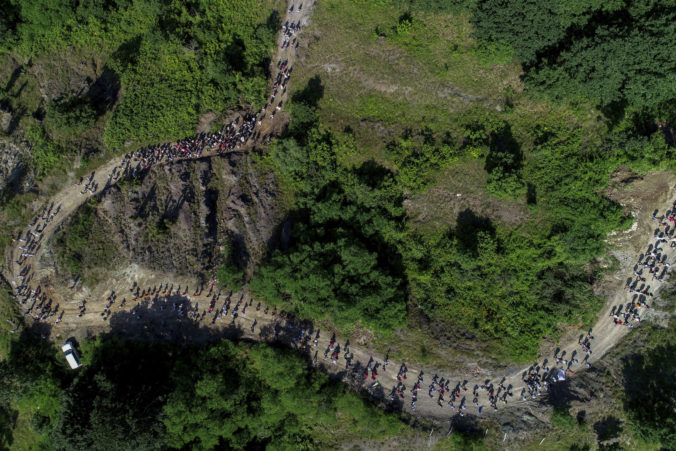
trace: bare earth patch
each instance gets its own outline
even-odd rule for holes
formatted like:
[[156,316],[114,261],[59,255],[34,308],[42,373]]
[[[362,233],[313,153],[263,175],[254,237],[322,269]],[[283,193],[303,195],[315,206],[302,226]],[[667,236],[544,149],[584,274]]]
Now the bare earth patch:
[[525,201],[499,199],[492,197],[485,192],[486,174],[480,161],[475,160],[466,163],[456,164],[442,172],[431,188],[424,192],[416,195],[404,202],[405,207],[414,224],[421,228],[442,229],[455,225],[458,216],[462,211],[469,209],[479,216],[484,216],[501,223],[508,225],[517,225],[527,219],[529,215]]
[[211,129],[214,122],[218,116],[215,112],[207,112],[200,116],[196,130],[197,133],[209,132]]

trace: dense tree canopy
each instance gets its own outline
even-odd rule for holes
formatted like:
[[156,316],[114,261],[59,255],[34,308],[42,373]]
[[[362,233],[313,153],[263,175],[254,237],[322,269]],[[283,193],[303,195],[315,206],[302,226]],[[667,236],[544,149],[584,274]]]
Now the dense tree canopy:
[[8,358],[0,362],[0,443],[8,447],[14,443],[14,424],[17,413],[28,416],[32,429],[42,441],[31,446],[73,450],[134,450],[199,448],[256,449],[313,448],[335,446],[335,440],[362,437],[378,438],[398,434],[405,428],[397,416],[384,413],[322,374],[310,369],[302,357],[291,351],[272,348],[266,345],[245,345],[224,341],[204,349],[187,346],[136,342],[105,337],[83,343],[82,359],[85,366],[76,373],[66,369],[63,360],[47,342],[27,332],[14,345]]
[[337,148],[353,145],[348,141],[342,143],[329,133],[323,134],[313,131],[304,147],[291,138],[280,142],[272,156],[275,163],[289,181],[296,186],[296,208],[292,214],[291,248],[286,251],[276,250],[268,264],[264,265],[251,282],[251,287],[270,302],[279,303],[290,297],[301,316],[312,318],[332,317],[343,327],[352,327],[359,321],[378,329],[387,329],[401,325],[405,314],[401,266],[401,258],[391,243],[391,236],[398,234],[402,220],[401,193],[391,189],[394,179],[392,173],[372,162],[368,162],[357,168],[343,167],[336,158]]
[[[267,302],[293,307],[301,317],[332,319],[338,325],[349,330],[359,322],[382,333],[403,324],[407,307],[415,306],[430,317],[492,341],[515,359],[530,359],[544,336],[555,334],[560,323],[590,323],[600,302],[590,288],[598,273],[588,262],[604,252],[606,234],[631,222],[620,206],[600,194],[608,182],[610,172],[623,163],[642,170],[669,166],[673,152],[662,132],[645,124],[654,116],[631,113],[609,133],[599,129],[593,143],[585,130],[573,125],[575,118],[553,112],[515,128],[503,115],[477,107],[460,116],[462,138],[438,140],[429,130],[410,130],[386,147],[392,170],[373,162],[352,163],[360,151],[351,134],[325,131],[318,124],[314,102],[306,95],[319,89],[307,87],[295,99],[287,138],[278,141],[268,158],[284,183],[294,194],[294,205],[286,227],[291,228],[282,245],[254,275],[250,287]],[[460,213],[453,224],[436,231],[418,231],[402,209],[407,193],[426,190],[434,179],[433,175],[448,165],[472,158],[480,158],[487,175],[486,191],[500,198],[524,198],[536,214],[517,227],[500,224],[469,209]]]
[[676,3],[672,0],[620,0],[616,1],[478,0],[472,10],[472,19],[476,37],[483,40],[510,44],[525,68],[527,82],[560,99],[588,99],[604,108],[608,114],[617,114],[617,109],[629,105],[653,108],[669,108],[673,115],[673,105],[676,100],[676,57],[670,44],[676,41]]
[[[652,327],[647,334],[647,348],[642,352],[632,353],[623,359],[623,374],[625,386],[624,397],[624,407],[633,421],[636,429],[643,439],[649,442],[661,444],[663,449],[676,449],[676,410],[675,406],[676,396],[676,361],[671,357],[676,351],[676,327],[672,324],[667,328]],[[675,300],[674,292],[672,288],[668,299]]]

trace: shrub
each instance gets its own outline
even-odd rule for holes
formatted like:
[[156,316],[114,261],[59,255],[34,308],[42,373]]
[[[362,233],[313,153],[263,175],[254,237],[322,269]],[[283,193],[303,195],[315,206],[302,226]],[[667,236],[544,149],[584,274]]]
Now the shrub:
[[244,283],[244,273],[234,262],[230,257],[225,262],[218,267],[217,276],[220,285],[234,291],[239,291]]
[[570,414],[568,409],[564,408],[555,408],[551,416],[550,420],[553,426],[561,429],[568,430],[572,430],[576,428],[577,423],[575,418]]

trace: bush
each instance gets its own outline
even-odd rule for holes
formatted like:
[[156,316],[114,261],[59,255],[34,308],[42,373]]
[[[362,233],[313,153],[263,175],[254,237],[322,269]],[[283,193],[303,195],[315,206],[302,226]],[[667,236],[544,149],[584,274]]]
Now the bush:
[[90,99],[73,97],[69,99],[60,99],[51,101],[47,106],[47,113],[45,123],[45,128],[52,133],[59,135],[72,136],[76,136],[81,134],[88,129],[93,126],[98,116],[98,112]]
[[271,304],[291,303],[300,316],[315,319],[330,317],[342,328],[351,328],[360,322],[374,329],[388,331],[403,324],[405,310],[401,258],[388,235],[397,233],[402,216],[400,191],[391,189],[395,179],[391,172],[373,162],[368,162],[357,168],[344,168],[336,159],[337,148],[347,144],[329,133],[321,134],[315,131],[308,134],[308,145],[301,147],[291,138],[275,146],[271,159],[285,179],[293,181],[296,192],[294,209],[291,213],[293,224],[290,241],[291,245],[287,251],[275,250],[269,261],[262,266],[251,281],[251,289]]
[[[269,158],[296,198],[291,217],[294,225],[288,250],[274,250],[271,259],[255,273],[251,282],[252,290],[269,302],[295,308],[299,315],[314,319],[328,317],[347,330],[359,322],[380,331],[403,323],[406,300],[430,317],[494,343],[508,359],[524,361],[532,358],[543,336],[555,335],[560,322],[589,324],[602,301],[592,293],[591,286],[597,275],[588,262],[604,251],[606,234],[631,222],[620,206],[600,195],[609,180],[609,171],[633,158],[628,151],[610,152],[605,146],[590,147],[580,127],[569,127],[559,115],[544,116],[527,125],[526,132],[533,140],[527,151],[522,150],[522,129],[518,138],[503,116],[477,109],[468,111],[461,117],[463,145],[450,138],[438,144],[429,130],[410,131],[386,148],[394,170],[390,171],[370,161],[356,168],[346,156],[360,153],[351,137],[322,131],[316,126],[296,138],[277,141]],[[402,213],[403,193],[424,190],[437,171],[476,150],[485,162],[488,192],[500,197],[525,198],[539,214],[516,228],[496,223],[469,210],[460,213],[455,227],[421,233]]]
[[[676,362],[672,357],[676,352],[676,328],[672,322],[669,327],[665,329],[654,327],[649,330],[646,349],[642,350],[642,354],[634,354],[625,358],[623,364],[623,373],[625,382],[624,399],[624,407],[635,428],[643,439],[650,443],[660,444],[664,449],[676,449],[676,420],[673,401],[676,397]],[[671,299],[675,298],[671,292]]]
[[555,408],[551,416],[550,420],[553,426],[561,429],[568,430],[573,430],[576,428],[577,422],[573,416],[569,413],[568,409],[564,408]]
[[91,200],[77,210],[69,224],[58,231],[55,237],[55,252],[60,269],[72,276],[82,276],[86,282],[92,282],[91,278],[96,268],[111,268],[115,263],[118,253],[116,244],[110,240],[106,227],[96,218],[96,201]]
[[42,128],[36,124],[32,124],[26,129],[27,138],[31,145],[33,155],[31,164],[36,174],[38,181],[56,169],[64,169],[68,164],[67,156],[69,156],[66,151],[46,136]]
[[[137,146],[179,138],[192,134],[199,115],[207,111],[224,112],[229,109],[251,106],[256,110],[263,104],[266,92],[266,72],[279,25],[270,0],[260,0],[209,2],[163,2],[156,0],[142,0],[130,3],[124,0],[74,2],[70,0],[38,0],[34,2],[11,0],[0,12],[0,34],[2,47],[28,58],[47,58],[56,53],[95,54],[105,66],[103,75],[114,75],[115,80],[100,77],[85,96],[58,99],[48,103],[44,126],[56,140],[78,136],[88,129],[115,99],[119,90],[122,97],[110,116],[104,134],[104,142],[110,148],[116,149],[131,141]],[[88,95],[98,95],[102,90],[104,99],[88,99]]]
[[220,285],[234,291],[238,291],[241,289],[244,282],[244,273],[234,262],[230,257],[225,262],[218,267],[217,276]]
[[168,446],[180,448],[186,446],[209,448],[220,445],[230,448],[302,447],[330,447],[339,436],[381,438],[400,433],[404,426],[396,417],[387,414],[357,397],[321,373],[312,373],[301,357],[286,350],[276,350],[264,345],[246,346],[224,342],[200,353],[184,364],[183,373],[175,372],[176,389],[169,397],[164,408]]

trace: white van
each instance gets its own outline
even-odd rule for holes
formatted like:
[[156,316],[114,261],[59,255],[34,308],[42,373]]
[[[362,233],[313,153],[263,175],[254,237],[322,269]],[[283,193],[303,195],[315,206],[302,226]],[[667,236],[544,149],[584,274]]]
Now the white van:
[[72,369],[78,369],[81,365],[77,353],[75,349],[70,342],[66,342],[62,347],[65,357],[67,361]]

